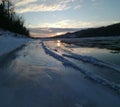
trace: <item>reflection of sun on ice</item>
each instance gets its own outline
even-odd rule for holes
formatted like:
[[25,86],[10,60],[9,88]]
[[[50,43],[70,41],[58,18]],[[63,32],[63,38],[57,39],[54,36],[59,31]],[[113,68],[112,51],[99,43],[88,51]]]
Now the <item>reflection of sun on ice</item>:
[[61,45],[61,41],[59,40],[57,40],[57,47],[60,47]]

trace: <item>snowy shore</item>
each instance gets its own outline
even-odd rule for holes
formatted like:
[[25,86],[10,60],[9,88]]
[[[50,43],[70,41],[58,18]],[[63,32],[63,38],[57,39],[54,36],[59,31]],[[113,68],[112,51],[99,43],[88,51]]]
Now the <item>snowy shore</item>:
[[0,56],[2,56],[2,55],[7,53],[11,51],[24,44],[28,42],[29,41],[31,40],[27,38],[14,37],[16,36],[14,35],[20,36],[22,35],[12,33],[8,31],[6,31],[0,30]]

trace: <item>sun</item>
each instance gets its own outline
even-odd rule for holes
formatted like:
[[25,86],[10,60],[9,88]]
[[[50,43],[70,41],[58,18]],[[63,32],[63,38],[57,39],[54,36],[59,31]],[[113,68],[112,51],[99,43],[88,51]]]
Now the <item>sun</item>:
[[65,34],[65,32],[57,32],[56,35],[60,35]]
[[56,35],[61,35],[62,33],[61,32],[57,32]]

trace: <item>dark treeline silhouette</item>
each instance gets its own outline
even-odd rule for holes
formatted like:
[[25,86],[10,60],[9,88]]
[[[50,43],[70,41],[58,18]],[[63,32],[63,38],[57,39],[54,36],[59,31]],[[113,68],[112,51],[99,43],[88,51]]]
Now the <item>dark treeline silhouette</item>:
[[27,36],[29,36],[29,29],[28,31],[24,25],[24,19],[23,21],[22,17],[17,16],[14,10],[14,6],[13,5],[9,0],[1,0],[0,5],[0,28],[11,31],[16,33],[23,34]]
[[111,25],[104,27],[94,28],[90,28],[82,30],[72,33],[67,33],[64,35],[57,36],[58,38],[62,37],[63,38],[74,38],[89,37],[95,37],[110,36],[120,36],[120,23],[118,23],[116,24]]

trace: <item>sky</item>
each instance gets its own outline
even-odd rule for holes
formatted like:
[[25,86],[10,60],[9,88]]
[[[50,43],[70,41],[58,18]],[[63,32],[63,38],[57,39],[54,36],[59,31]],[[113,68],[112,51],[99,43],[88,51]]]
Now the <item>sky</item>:
[[[82,28],[96,27],[109,25],[111,24],[120,22],[120,11],[119,13],[120,7],[120,0],[12,0],[15,5],[15,9],[16,13],[23,17],[25,21],[25,25],[29,28],[32,29],[31,31],[34,36],[51,36],[57,35],[68,32],[71,28],[71,32],[75,31]],[[38,32],[39,34],[39,35],[37,34]],[[59,30],[60,28],[60,32]],[[66,32],[65,30],[66,28]]]

